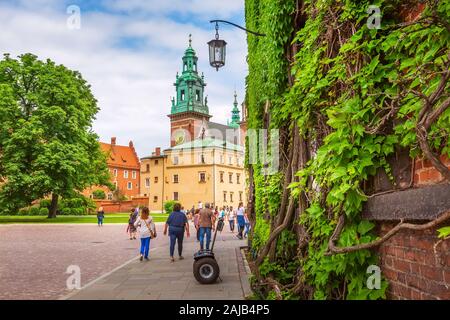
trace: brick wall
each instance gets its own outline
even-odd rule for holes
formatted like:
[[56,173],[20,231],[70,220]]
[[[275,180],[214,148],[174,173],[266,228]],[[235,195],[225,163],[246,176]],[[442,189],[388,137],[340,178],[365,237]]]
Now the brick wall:
[[[449,240],[441,242],[435,247],[435,245],[438,241],[436,229],[423,231],[403,230],[382,245],[379,250],[382,273],[389,280],[388,299],[411,299],[416,300],[445,299],[450,300],[450,245]],[[380,224],[380,235],[384,234],[396,224],[392,222],[384,222]]]
[[[425,159],[416,159],[414,166],[415,171],[414,178],[414,186],[421,186],[439,183],[443,180],[441,173],[437,170],[436,170],[430,161]],[[439,158],[450,170],[450,159],[443,155]]]
[[101,206],[102,206],[105,212],[105,213],[126,212],[130,212],[132,208],[134,208],[138,206],[148,206],[149,204],[149,198],[147,197],[137,197],[130,200],[120,202],[105,200],[93,200],[96,202],[97,208]]

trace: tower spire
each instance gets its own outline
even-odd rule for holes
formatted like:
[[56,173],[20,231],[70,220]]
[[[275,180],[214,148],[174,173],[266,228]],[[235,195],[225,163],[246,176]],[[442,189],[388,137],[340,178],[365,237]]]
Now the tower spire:
[[189,47],[191,47],[192,41],[192,36],[193,35],[189,34]]
[[234,101],[233,105],[231,123],[228,125],[234,128],[238,128],[239,127],[240,117],[240,111],[238,107],[237,96],[236,90],[234,93]]

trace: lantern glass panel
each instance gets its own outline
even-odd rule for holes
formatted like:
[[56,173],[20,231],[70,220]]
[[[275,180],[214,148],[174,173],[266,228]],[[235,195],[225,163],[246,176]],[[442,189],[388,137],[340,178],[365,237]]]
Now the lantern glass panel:
[[225,64],[226,44],[225,40],[220,40],[216,39],[209,42],[208,43],[209,47],[209,51],[210,65],[216,68],[217,69],[221,67]]

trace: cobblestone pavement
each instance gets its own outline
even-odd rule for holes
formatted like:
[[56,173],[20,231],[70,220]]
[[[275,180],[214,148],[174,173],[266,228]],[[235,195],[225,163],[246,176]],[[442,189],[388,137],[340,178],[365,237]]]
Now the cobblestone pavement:
[[239,247],[246,245],[246,240],[237,240],[236,235],[224,230],[217,238],[214,250],[220,267],[220,276],[222,280],[210,285],[201,285],[195,279],[192,272],[193,259],[192,254],[199,248],[194,236],[185,240],[184,251],[185,260],[177,260],[173,263],[169,262],[168,246],[154,248],[150,254],[150,261],[133,261],[79,291],[78,291],[65,298],[81,300],[118,299],[139,299],[148,300],[171,299],[212,299],[217,300],[242,299],[251,293],[246,270]]
[[[68,293],[66,281],[69,276],[66,272],[68,265],[79,265],[81,272],[81,286],[107,273],[138,255],[139,240],[129,240],[125,231],[127,225],[110,225],[106,224],[102,227],[84,224],[72,225],[65,224],[57,225],[19,224],[17,225],[0,225],[0,299],[56,299]],[[162,224],[158,223],[157,226],[160,236],[152,242],[151,247],[167,246],[168,238],[162,236]]]

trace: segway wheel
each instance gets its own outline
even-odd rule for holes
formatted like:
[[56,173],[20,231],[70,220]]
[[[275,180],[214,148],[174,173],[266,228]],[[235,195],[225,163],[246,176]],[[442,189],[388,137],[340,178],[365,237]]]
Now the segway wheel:
[[193,267],[193,272],[196,279],[199,283],[204,284],[211,284],[215,282],[219,276],[220,270],[216,260],[212,258],[206,257],[208,258],[202,258],[194,262]]

